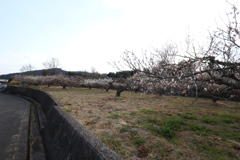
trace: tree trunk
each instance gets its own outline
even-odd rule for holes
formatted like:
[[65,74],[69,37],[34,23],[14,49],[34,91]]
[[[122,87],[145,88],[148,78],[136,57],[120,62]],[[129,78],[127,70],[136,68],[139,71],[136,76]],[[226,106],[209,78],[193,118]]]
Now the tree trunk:
[[135,88],[135,93],[139,92],[140,88],[139,90],[139,86],[136,90]]
[[64,88],[62,89],[66,89],[66,85],[61,86]]
[[116,97],[120,97],[120,95],[122,91],[121,90],[117,90],[116,95]]
[[217,102],[218,98],[214,97],[213,98],[212,100],[214,103]]
[[121,93],[122,92],[127,89],[125,88],[127,87],[121,86],[114,86],[111,81],[109,84],[110,85],[109,88],[116,89],[117,90],[116,97],[119,97]]

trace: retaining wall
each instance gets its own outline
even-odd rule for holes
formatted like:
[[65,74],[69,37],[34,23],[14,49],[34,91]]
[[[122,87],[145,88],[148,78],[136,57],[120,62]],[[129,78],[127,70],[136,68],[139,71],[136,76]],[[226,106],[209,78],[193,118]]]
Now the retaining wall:
[[120,160],[121,158],[107,146],[104,144],[85,128],[82,125],[69,115],[61,108],[59,103],[55,100],[48,94],[42,91],[29,88],[10,86],[5,89],[4,93],[18,94],[34,99],[40,103],[44,114],[39,113],[40,123],[40,131],[47,156],[47,159],[54,160]]

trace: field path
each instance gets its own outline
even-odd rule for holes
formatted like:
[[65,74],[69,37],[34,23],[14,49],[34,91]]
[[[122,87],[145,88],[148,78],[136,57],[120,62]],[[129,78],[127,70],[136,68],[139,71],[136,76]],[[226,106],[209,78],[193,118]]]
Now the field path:
[[1,159],[7,160],[12,159],[25,159],[27,158],[27,154],[28,130],[30,107],[30,103],[27,101],[19,97],[0,93],[0,155]]

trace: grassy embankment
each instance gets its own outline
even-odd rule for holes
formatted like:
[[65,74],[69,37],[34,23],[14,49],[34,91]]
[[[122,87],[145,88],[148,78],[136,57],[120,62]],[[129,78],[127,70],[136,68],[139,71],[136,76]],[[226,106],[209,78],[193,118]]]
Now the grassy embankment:
[[74,88],[61,89],[60,87],[52,88],[43,87],[43,90],[49,93],[64,105],[63,109],[71,115],[125,160],[138,159],[137,156],[142,156],[147,155],[146,159],[205,159],[240,159],[240,102],[234,102],[218,101],[215,103],[208,99],[200,99],[195,102],[193,98],[169,96],[147,95],[124,91],[119,98],[114,97],[116,91],[110,90],[108,93],[100,89]]

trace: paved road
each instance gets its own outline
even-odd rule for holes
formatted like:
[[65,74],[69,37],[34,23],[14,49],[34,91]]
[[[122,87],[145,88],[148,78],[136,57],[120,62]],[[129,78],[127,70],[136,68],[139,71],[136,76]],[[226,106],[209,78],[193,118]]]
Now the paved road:
[[0,159],[3,160],[10,160],[14,159],[19,160],[23,160],[27,159],[27,147],[28,133],[29,123],[30,107],[30,103],[27,101],[19,97],[11,95],[0,93]]

